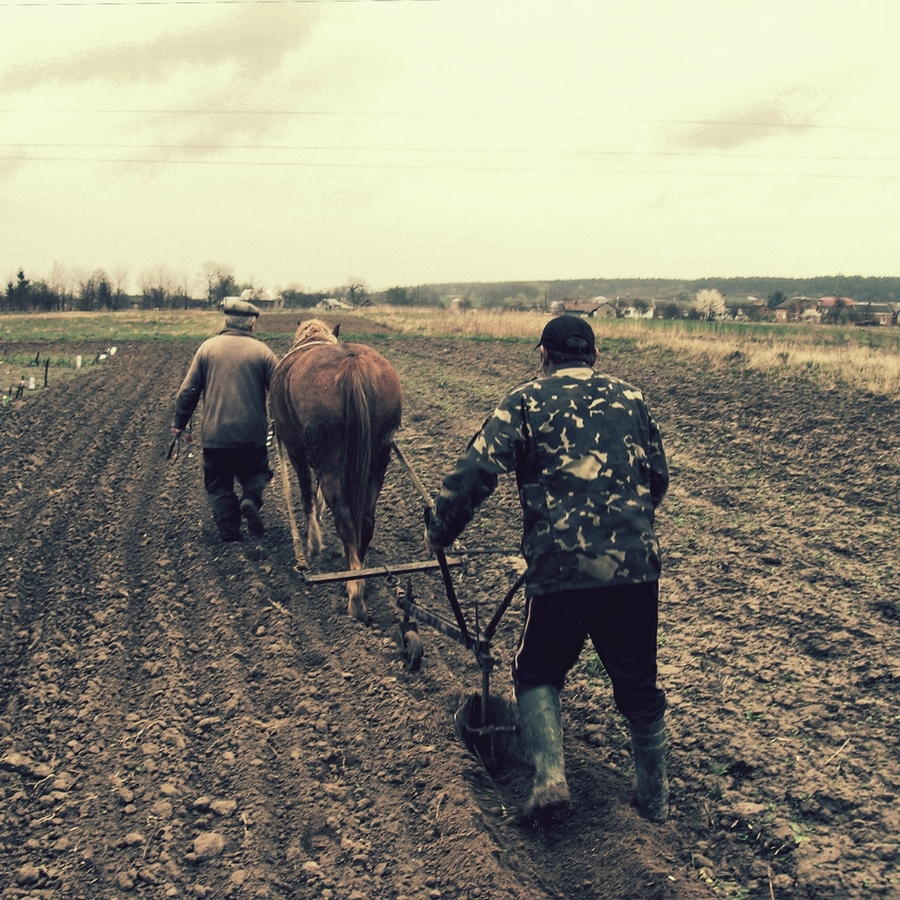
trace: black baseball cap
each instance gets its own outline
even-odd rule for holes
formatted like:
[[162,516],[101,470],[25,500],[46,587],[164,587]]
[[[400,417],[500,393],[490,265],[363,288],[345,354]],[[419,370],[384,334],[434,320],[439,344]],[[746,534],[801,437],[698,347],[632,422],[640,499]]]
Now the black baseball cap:
[[543,345],[546,349],[562,353],[587,354],[595,350],[595,336],[591,327],[585,319],[570,315],[561,315],[548,322],[544,328],[540,340],[535,349]]

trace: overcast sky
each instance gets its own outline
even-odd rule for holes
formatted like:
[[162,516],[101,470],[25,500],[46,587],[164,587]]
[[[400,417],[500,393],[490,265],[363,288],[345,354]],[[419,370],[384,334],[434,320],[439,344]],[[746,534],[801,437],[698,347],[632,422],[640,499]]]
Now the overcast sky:
[[232,269],[238,283],[319,290],[362,281],[372,290],[437,282],[639,277],[694,278],[737,276],[900,275],[900,4],[895,0],[761,0],[741,4],[716,0],[358,0],[354,2],[56,2],[0,0],[0,276],[5,284],[21,268],[34,280],[57,271],[127,273],[132,290],[161,269],[199,292],[200,275],[210,261]]

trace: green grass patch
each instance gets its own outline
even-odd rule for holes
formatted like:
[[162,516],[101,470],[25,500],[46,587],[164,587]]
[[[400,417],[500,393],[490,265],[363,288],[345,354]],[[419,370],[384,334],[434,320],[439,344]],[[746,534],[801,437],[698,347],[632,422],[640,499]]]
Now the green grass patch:
[[37,343],[48,342],[98,342],[112,346],[118,341],[134,340],[141,341],[163,341],[204,338],[220,330],[222,319],[221,312],[192,310],[152,311],[129,310],[115,313],[81,313],[11,314],[0,317],[0,341]]

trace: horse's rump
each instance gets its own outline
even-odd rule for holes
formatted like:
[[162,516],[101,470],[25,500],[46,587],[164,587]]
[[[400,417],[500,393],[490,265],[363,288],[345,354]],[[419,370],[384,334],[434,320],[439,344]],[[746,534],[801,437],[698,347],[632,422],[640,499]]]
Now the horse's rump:
[[[389,445],[393,434],[400,425],[402,406],[402,390],[396,373],[384,357],[365,345],[351,344],[318,345],[300,352],[293,361],[287,356],[276,370],[271,389],[272,410],[279,436],[289,446],[298,441],[304,445],[310,465],[317,470],[324,467],[334,468],[335,452],[342,449],[350,454],[338,468],[347,476],[368,473],[372,449],[380,444]],[[358,447],[345,446],[347,436],[353,436]]]

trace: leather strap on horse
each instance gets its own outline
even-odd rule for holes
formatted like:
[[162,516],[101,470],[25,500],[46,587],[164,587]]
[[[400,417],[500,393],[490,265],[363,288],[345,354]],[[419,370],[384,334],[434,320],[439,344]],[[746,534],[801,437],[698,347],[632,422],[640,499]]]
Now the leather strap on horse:
[[298,569],[303,570],[308,569],[308,563],[303,549],[301,537],[292,503],[290,482],[288,469],[289,461],[283,451],[282,443],[276,433],[275,445],[279,468],[281,472],[284,495],[290,522],[294,551]]

